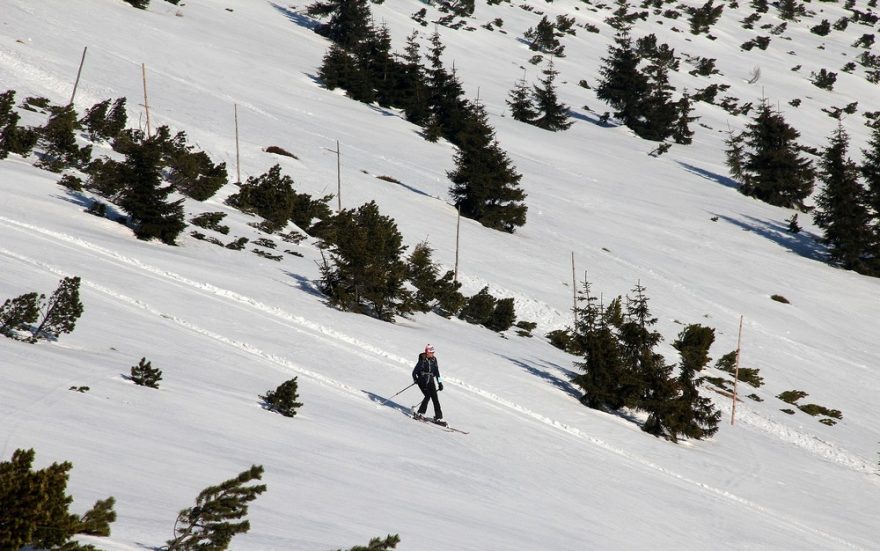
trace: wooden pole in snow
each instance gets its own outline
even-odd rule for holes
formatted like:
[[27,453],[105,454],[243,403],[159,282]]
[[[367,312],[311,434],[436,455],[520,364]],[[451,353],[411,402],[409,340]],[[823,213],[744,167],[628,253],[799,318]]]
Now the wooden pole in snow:
[[151,132],[150,115],[149,110],[147,88],[146,75],[146,71],[145,64],[142,64],[142,76],[143,84],[144,100],[144,104],[146,115],[146,120],[147,138],[151,137]]
[[236,145],[236,158],[237,178],[237,182],[241,184],[240,159],[239,132],[237,109],[237,104],[234,104],[235,135]]
[[575,262],[574,253],[572,250],[571,254],[572,276],[573,300],[573,330],[576,330],[577,310],[577,288],[576,281]]
[[734,425],[735,419],[736,398],[738,377],[738,373],[740,362],[741,342],[743,319],[742,314],[740,318],[736,357],[735,372],[735,376],[733,392],[733,400],[731,414],[731,425]]
[[457,209],[456,239],[455,246],[455,255],[454,278],[454,282],[457,282],[458,267],[459,261],[459,246],[460,224],[460,205]]
[[84,48],[81,60],[77,74],[75,84],[73,88],[72,94],[68,105],[73,105],[74,100],[80,78],[86,55],[87,50],[87,46]]
[[336,150],[337,158],[337,186],[338,212],[341,212],[342,208],[341,207],[341,154],[339,141],[337,139],[337,146]]

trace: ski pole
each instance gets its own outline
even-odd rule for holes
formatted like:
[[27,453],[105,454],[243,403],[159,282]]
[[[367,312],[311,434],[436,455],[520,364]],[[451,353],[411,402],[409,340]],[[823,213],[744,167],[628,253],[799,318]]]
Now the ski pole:
[[388,398],[382,401],[379,405],[383,405],[390,399],[395,397],[411,387],[416,385],[417,383],[414,382],[400,391]]

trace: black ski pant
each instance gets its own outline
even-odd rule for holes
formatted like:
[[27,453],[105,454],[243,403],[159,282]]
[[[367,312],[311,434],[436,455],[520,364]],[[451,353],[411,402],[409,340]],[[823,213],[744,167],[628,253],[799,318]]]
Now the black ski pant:
[[424,398],[418,410],[419,414],[425,415],[429,401],[433,402],[434,414],[434,418],[442,418],[442,413],[438,398],[437,391],[433,383],[428,385],[420,385],[419,387],[423,394]]

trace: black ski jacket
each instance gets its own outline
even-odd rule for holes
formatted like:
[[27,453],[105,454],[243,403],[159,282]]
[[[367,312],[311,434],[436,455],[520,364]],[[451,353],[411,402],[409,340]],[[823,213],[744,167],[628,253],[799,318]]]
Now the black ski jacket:
[[434,379],[439,385],[440,381],[440,374],[436,357],[428,358],[425,353],[421,353],[417,363],[412,373],[413,381],[421,387],[433,386]]

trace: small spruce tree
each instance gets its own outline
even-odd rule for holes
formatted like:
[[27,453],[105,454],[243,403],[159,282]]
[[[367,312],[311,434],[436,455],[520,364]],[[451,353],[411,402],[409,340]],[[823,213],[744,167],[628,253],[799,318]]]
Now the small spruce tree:
[[487,285],[476,294],[469,298],[459,314],[459,318],[476,325],[484,325],[488,324],[495,310],[496,300],[489,292]]
[[297,409],[303,405],[299,402],[297,376],[278,386],[274,391],[270,390],[260,397],[265,403],[268,410],[276,412],[287,417],[293,417],[297,414]]
[[416,245],[409,257],[407,264],[407,280],[417,289],[413,295],[413,311],[426,312],[430,311],[432,303],[437,297],[437,286],[439,270],[432,260],[433,251],[426,241]]
[[555,79],[558,74],[551,59],[547,67],[542,73],[546,76],[540,80],[540,85],[533,86],[533,101],[537,115],[532,124],[544,129],[552,131],[567,130],[573,123],[569,119],[569,107],[559,101],[555,84]]
[[538,116],[532,101],[531,91],[524,78],[515,83],[514,87],[509,94],[506,103],[510,108],[512,117],[516,120],[523,122],[531,123]]
[[377,537],[371,539],[367,546],[354,546],[347,551],[386,551],[396,549],[397,544],[400,543],[400,536],[395,534],[396,535],[389,535],[383,539]]
[[200,492],[193,507],[182,510],[175,521],[174,528],[175,537],[167,542],[167,551],[202,551],[227,549],[231,540],[235,535],[248,532],[251,525],[246,518],[249,504],[268,488],[263,484],[247,485],[262,478],[263,466],[254,465],[234,478],[227,480],[216,486],[208,487]]
[[40,142],[46,150],[40,161],[35,165],[53,172],[57,172],[70,167],[77,168],[85,166],[91,158],[91,146],[87,145],[81,148],[77,145],[75,133],[80,127],[76,112],[71,105],[55,109],[46,124],[40,131]]
[[672,401],[661,422],[665,428],[668,438],[674,442],[681,436],[696,439],[711,437],[718,429],[721,413],[714,406],[711,400],[700,395],[698,389],[702,381],[695,376],[709,363],[708,351],[714,341],[714,330],[697,324],[687,326],[672,345],[681,354],[680,371],[677,379],[679,395]]
[[530,28],[523,34],[531,50],[536,51],[555,56],[564,57],[564,47],[559,41],[557,37],[557,30],[555,25],[545,14],[535,28]]
[[153,368],[150,361],[147,361],[145,357],[142,357],[138,364],[131,367],[130,372],[131,380],[137,385],[157,389],[159,388],[159,382],[162,378],[162,371],[157,368]]

